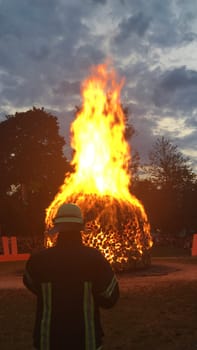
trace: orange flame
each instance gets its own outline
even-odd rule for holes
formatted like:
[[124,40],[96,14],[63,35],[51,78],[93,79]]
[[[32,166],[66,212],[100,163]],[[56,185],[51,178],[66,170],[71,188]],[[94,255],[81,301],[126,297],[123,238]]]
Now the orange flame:
[[130,148],[125,138],[125,117],[121,106],[120,95],[124,80],[118,81],[115,71],[107,65],[101,65],[92,68],[90,77],[82,83],[82,95],[83,103],[71,127],[71,144],[75,152],[71,163],[74,167],[74,173],[66,174],[64,183],[46,211],[46,227],[52,226],[52,220],[56,213],[59,206],[65,202],[72,202],[79,205],[85,217],[86,227],[90,230],[89,234],[83,233],[84,243],[101,249],[110,262],[116,264],[128,263],[130,253],[135,251],[135,255],[142,255],[144,249],[149,249],[152,243],[148,221],[143,206],[137,198],[130,193],[131,174],[129,172],[129,164],[131,160]]

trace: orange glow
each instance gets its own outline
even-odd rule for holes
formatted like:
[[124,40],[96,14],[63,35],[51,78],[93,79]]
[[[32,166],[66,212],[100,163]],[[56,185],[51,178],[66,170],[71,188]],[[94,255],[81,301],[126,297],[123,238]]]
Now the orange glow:
[[47,248],[49,248],[53,246],[54,245],[53,241],[57,238],[57,234],[55,237],[53,234],[53,238],[51,235],[47,234],[47,231],[45,231],[44,236],[44,246]]
[[71,126],[71,145],[75,152],[71,163],[75,170],[72,174],[66,174],[64,183],[59,190],[53,201],[46,211],[46,227],[52,227],[52,220],[56,213],[59,206],[65,202],[72,202],[80,206],[85,219],[86,229],[82,236],[85,244],[96,247],[101,250],[110,262],[120,269],[127,268],[132,260],[142,256],[143,252],[151,247],[152,243],[149,224],[143,206],[137,198],[130,193],[131,175],[129,171],[129,164],[131,160],[131,153],[129,145],[125,138],[125,117],[121,106],[120,95],[124,80],[119,81],[114,70],[108,65],[101,65],[93,67],[89,78],[82,83],[82,106]]

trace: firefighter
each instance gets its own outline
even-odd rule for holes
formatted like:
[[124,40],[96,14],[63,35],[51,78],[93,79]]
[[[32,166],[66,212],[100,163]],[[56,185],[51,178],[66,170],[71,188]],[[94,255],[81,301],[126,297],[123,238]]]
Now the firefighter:
[[34,348],[41,350],[61,350],[65,349],[78,350],[98,350],[102,349],[102,344],[103,332],[100,320],[99,308],[111,308],[117,301],[119,297],[119,286],[115,275],[109,263],[97,249],[82,245],[81,231],[83,230],[83,220],[80,208],[74,204],[68,203],[64,203],[58,210],[54,220],[53,234],[58,232],[58,238],[55,246],[36,253],[32,254],[27,262],[23,277],[23,281],[26,287],[37,296],[37,305],[34,332]]

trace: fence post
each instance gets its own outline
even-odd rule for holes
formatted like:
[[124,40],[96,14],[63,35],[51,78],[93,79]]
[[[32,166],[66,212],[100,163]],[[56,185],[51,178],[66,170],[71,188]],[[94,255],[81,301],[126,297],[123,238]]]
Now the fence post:
[[197,234],[195,234],[193,235],[192,248],[192,256],[197,256]]
[[17,243],[17,241],[16,236],[12,236],[11,239],[11,254],[18,254]]
[[8,237],[4,236],[2,238],[3,252],[4,255],[9,255],[10,253],[9,248],[9,244]]

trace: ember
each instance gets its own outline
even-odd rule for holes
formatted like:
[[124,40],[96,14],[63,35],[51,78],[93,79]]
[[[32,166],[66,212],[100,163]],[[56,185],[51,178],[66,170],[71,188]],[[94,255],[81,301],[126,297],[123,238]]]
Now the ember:
[[[75,152],[71,163],[75,170],[72,174],[66,174],[64,183],[46,212],[46,227],[52,226],[52,220],[61,204],[65,202],[75,203],[81,207],[85,220],[85,230],[83,234],[83,243],[100,249],[116,270],[126,270],[132,267],[136,261],[142,261],[152,245],[152,240],[147,216],[142,205],[138,199],[130,193],[129,189],[131,178],[129,171],[129,165],[131,154],[129,146],[125,138],[125,117],[121,106],[120,95],[123,81],[119,82],[113,69],[106,65],[100,65],[93,68],[90,76],[82,85],[82,93],[83,103],[71,127],[71,145]],[[48,236],[47,242],[51,241]]]

